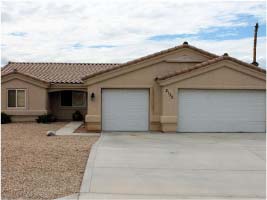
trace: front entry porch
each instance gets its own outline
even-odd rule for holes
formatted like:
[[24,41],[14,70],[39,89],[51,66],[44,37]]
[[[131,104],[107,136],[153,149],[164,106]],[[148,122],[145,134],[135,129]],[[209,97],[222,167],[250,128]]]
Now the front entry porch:
[[82,114],[84,119],[87,112],[87,93],[86,91],[78,90],[58,90],[60,91],[56,91],[50,92],[48,94],[48,107],[49,113],[50,113],[56,116],[57,120],[64,121],[71,121],[72,119],[72,114],[77,111],[78,111]]

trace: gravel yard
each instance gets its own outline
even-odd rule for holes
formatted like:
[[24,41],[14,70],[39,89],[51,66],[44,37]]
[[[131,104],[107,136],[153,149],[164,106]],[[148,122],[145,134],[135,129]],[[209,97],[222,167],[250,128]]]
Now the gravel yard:
[[15,199],[15,198],[26,199],[51,199],[61,197],[72,194],[79,191],[86,163],[90,150],[91,145],[97,141],[98,137],[70,136],[62,136],[46,137],[46,131],[51,130],[56,130],[67,124],[63,122],[58,122],[56,123],[48,124],[26,123],[17,123],[5,124],[1,126],[2,134],[2,155],[1,159],[2,163],[2,198]]

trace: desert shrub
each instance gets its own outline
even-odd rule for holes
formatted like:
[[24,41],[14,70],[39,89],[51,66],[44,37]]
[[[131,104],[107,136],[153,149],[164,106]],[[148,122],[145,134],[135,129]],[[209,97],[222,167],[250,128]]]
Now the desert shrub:
[[83,120],[83,116],[80,111],[75,111],[72,115],[73,122],[74,121],[82,121]]
[[3,112],[1,112],[1,124],[11,123],[11,117],[7,114]]
[[39,117],[35,120],[39,123],[48,123],[55,122],[56,121],[56,117],[52,114],[46,114],[48,115],[44,115],[38,116]]

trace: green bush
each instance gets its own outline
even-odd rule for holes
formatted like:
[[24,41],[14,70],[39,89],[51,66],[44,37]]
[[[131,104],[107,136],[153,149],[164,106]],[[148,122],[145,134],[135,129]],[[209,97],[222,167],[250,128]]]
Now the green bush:
[[55,122],[56,121],[56,117],[52,114],[49,114],[45,115],[38,116],[37,120],[36,118],[37,123],[48,123]]
[[11,123],[11,117],[7,114],[3,112],[1,112],[1,124]]
[[72,115],[73,122],[74,121],[82,121],[83,120],[83,116],[80,111],[75,111]]

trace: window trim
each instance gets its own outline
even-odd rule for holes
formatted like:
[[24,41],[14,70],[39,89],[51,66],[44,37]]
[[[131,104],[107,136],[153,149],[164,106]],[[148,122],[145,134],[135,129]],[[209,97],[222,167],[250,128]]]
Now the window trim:
[[[60,99],[59,97],[60,108],[68,109],[69,107],[69,109],[74,108],[86,108],[87,104],[87,96],[86,92],[80,91],[75,91],[71,90],[72,94],[71,97],[72,95],[71,99],[72,97],[72,105],[70,106],[62,106],[61,102],[62,96],[62,91],[60,91]],[[73,92],[82,92],[83,94],[84,104],[80,106],[73,106]]]
[[[10,109],[26,109],[27,99],[27,89],[19,88],[11,88],[7,89],[7,108]],[[15,98],[16,97],[15,103],[16,101],[16,106],[14,107],[9,107],[9,102],[8,104],[9,98],[8,93],[10,93],[8,92],[12,90],[15,90],[16,92]],[[17,97],[18,91],[24,91],[24,95],[25,93],[24,98],[25,98],[24,101],[24,106],[22,107],[18,107]]]

